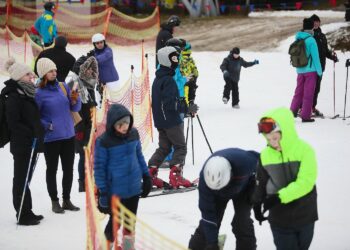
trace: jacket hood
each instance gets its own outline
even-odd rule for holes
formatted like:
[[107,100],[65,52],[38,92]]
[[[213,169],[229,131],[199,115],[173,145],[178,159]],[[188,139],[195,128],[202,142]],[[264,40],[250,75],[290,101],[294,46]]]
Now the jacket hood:
[[17,89],[20,88],[20,87],[15,80],[11,79],[8,80],[4,82],[5,87],[1,90],[1,94],[7,95],[8,94],[12,92],[16,92],[17,94]]
[[[88,82],[89,80],[93,79],[97,81],[99,75],[97,59],[96,61],[95,57],[91,56],[80,66],[79,75],[79,77],[83,80]],[[87,70],[89,69],[90,67],[92,70],[92,72],[88,74]]]
[[297,32],[295,38],[298,39],[304,39],[308,37],[312,37],[312,35],[310,33],[302,31],[298,31],[300,32]]
[[126,116],[130,116],[130,123],[129,127],[128,132],[129,133],[133,125],[133,117],[128,109],[124,106],[120,104],[114,104],[110,106],[110,107],[107,114],[107,119],[106,132],[113,135],[115,134],[114,125],[117,121]]
[[167,75],[169,76],[173,76],[175,75],[175,71],[172,68],[166,67],[162,65],[161,64],[159,68],[156,72],[156,77],[162,77]]
[[282,150],[288,150],[288,147],[292,147],[290,146],[294,144],[294,142],[298,140],[298,136],[295,127],[294,117],[292,112],[287,108],[277,108],[267,112],[262,116],[260,120],[263,118],[271,118],[277,123],[281,130],[282,137],[280,142]]

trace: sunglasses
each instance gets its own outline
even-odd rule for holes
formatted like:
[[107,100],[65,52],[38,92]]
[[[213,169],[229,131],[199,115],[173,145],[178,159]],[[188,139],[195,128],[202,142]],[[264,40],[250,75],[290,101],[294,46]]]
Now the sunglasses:
[[258,129],[259,133],[262,133],[267,134],[272,132],[276,127],[277,126],[274,120],[270,119],[265,119],[267,120],[264,120],[258,123]]

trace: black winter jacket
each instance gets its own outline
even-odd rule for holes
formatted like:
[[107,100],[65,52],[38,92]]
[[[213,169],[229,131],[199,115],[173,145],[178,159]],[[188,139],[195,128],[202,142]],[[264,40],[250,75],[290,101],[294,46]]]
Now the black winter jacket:
[[240,57],[236,59],[233,56],[232,50],[228,56],[224,59],[220,67],[223,73],[225,70],[229,72],[230,77],[233,82],[238,82],[240,79],[240,73],[242,65],[245,68],[253,66],[255,63],[253,62],[247,62],[241,57]]
[[154,124],[156,128],[170,128],[178,125],[183,122],[180,116],[180,113],[185,113],[187,110],[181,110],[179,96],[179,92],[176,83],[173,78],[175,71],[172,69],[161,65],[159,69],[156,72],[156,77],[153,83],[152,88],[152,110],[153,114]]
[[[164,47],[165,47],[166,42],[170,39],[173,38],[173,28],[169,26],[165,23],[164,23],[162,24],[161,25],[161,29],[159,32],[157,36],[156,43],[156,52],[157,54],[158,50]],[[158,59],[156,56],[156,67],[158,66],[159,62],[158,63]]]
[[56,65],[57,71],[57,78],[59,82],[65,82],[65,80],[68,74],[73,68],[76,59],[70,53],[66,52],[66,49],[61,47],[54,47],[49,49],[41,51],[35,62],[34,71],[38,76],[37,67],[37,61],[41,58],[48,58],[53,61]]
[[43,144],[44,130],[41,124],[40,119],[40,113],[34,98],[29,97],[22,91],[20,87],[15,80],[10,79],[5,82],[6,87],[0,92],[8,96],[6,103],[6,113],[7,121],[10,132],[10,149],[11,153],[18,153],[27,152],[27,150],[31,150],[34,138],[38,138],[36,146],[37,150],[42,151]]
[[322,72],[324,72],[326,63],[326,58],[333,60],[332,52],[328,49],[327,39],[325,35],[326,34],[323,34],[320,28],[314,30],[314,37],[316,41],[318,48],[319,56],[322,69]]

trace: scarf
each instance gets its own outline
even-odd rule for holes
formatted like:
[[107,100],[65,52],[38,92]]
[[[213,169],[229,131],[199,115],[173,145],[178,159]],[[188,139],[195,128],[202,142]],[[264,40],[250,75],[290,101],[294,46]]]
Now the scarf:
[[26,83],[21,81],[19,81],[17,82],[21,89],[24,93],[26,95],[31,98],[34,98],[35,94],[35,88],[34,84],[30,83]]

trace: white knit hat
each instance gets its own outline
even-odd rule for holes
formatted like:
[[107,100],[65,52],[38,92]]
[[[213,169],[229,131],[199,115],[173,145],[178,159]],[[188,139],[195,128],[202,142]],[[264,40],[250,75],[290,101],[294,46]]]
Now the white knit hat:
[[11,79],[17,81],[27,74],[28,73],[33,73],[29,66],[26,65],[21,63],[17,63],[14,58],[10,57],[5,63],[5,70],[9,72]]
[[55,69],[56,71],[57,69],[55,63],[51,60],[47,58],[40,58],[37,62],[37,69],[38,75],[41,79],[42,78],[50,71]]

